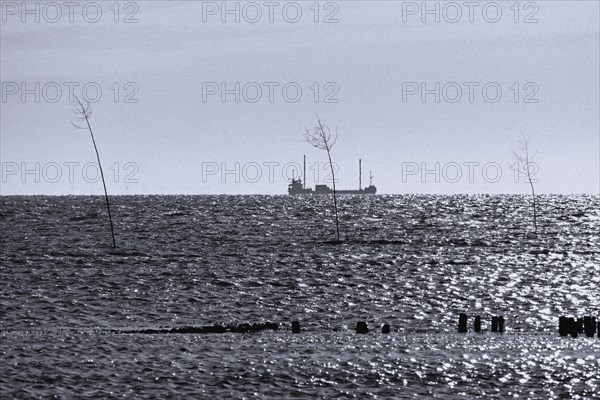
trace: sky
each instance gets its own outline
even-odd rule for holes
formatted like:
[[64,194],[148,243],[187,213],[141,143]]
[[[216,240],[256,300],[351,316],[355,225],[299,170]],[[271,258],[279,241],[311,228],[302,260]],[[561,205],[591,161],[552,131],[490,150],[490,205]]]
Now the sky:
[[362,185],[368,184],[370,171],[379,193],[475,194],[528,193],[530,184],[519,173],[513,151],[525,137],[531,150],[536,191],[540,193],[600,193],[600,3],[596,1],[455,1],[294,1],[167,1],[27,2],[2,0],[0,32],[0,126],[1,194],[103,194],[90,132],[74,128],[73,96],[91,101],[91,122],[110,194],[285,194],[291,177],[302,176],[303,155],[307,158],[307,186],[331,183],[326,153],[305,143],[302,133],[320,117],[339,136],[332,150],[338,189],[358,189],[358,160],[362,159]]

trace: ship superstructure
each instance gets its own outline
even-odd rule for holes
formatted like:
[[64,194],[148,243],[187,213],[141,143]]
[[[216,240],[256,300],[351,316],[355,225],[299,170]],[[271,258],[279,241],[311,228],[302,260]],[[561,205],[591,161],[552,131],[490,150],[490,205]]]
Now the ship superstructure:
[[[315,185],[315,189],[307,188],[305,187],[306,177],[306,156],[304,156],[304,168],[303,172],[304,176],[304,182],[301,178],[292,179],[292,181],[288,186],[288,195],[304,195],[308,194],[310,195],[314,194],[318,195],[323,194],[333,194],[333,189],[323,184]],[[370,180],[368,187],[362,188],[362,162],[359,158],[359,190],[336,189],[336,194],[376,194],[377,189],[372,183],[373,176],[370,172],[369,180]]]

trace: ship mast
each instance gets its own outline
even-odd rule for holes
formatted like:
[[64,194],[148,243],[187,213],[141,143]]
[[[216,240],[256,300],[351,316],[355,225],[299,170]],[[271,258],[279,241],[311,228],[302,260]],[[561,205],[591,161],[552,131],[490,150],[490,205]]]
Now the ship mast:
[[362,172],[361,159],[359,159],[359,190],[363,189],[362,188]]
[[306,181],[306,157],[304,154],[303,176],[302,187],[304,189],[305,189]]

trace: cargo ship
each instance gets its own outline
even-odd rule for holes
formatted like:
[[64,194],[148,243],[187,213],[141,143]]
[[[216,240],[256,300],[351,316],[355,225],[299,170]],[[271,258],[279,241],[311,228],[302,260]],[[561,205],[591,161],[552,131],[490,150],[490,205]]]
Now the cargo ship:
[[[333,189],[325,185],[315,185],[315,189],[307,188],[305,186],[302,179],[298,178],[299,179],[292,179],[292,182],[288,186],[288,195],[310,195],[333,194]],[[372,183],[373,176],[370,171],[369,182],[369,186],[362,189],[362,163],[359,158],[359,186],[358,190],[336,189],[336,194],[356,194],[360,195],[371,194],[376,194],[376,188]],[[306,180],[306,158],[304,155],[304,183]]]

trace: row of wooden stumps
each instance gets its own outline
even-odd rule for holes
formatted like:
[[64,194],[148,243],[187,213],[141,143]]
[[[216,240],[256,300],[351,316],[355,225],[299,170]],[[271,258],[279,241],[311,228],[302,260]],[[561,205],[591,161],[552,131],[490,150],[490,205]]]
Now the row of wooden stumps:
[[[106,332],[119,333],[158,334],[173,334],[177,333],[188,334],[231,333],[248,333],[269,330],[279,330],[279,324],[275,323],[267,322],[254,324],[244,323],[237,325],[232,324],[228,325],[217,325],[201,327],[196,326],[166,327],[138,329],[133,330],[129,329],[107,329]],[[600,322],[597,322],[595,317],[587,316],[581,318],[565,317],[561,316],[559,319],[559,332],[560,336],[568,336],[577,337],[579,333],[585,333],[587,337],[593,337],[597,331],[600,338]],[[505,321],[503,316],[494,316],[491,320],[491,332],[496,333],[504,333],[505,329]],[[459,316],[458,333],[467,333],[468,329],[467,325],[468,319],[467,314],[461,313]],[[366,334],[370,331],[365,321],[358,321],[356,325],[356,334]],[[475,333],[482,333],[482,321],[480,316],[475,316],[473,326]],[[301,332],[300,321],[292,321],[292,333],[297,334]],[[391,331],[390,325],[386,323],[381,327],[381,333],[388,335]]]
[[587,316],[580,318],[559,316],[559,336],[570,336],[574,338],[578,337],[578,334],[583,333],[588,337],[594,337],[597,331],[600,338],[600,320],[597,324],[595,317]]
[[[505,329],[505,321],[503,316],[493,316],[491,322],[491,332],[496,333],[504,333]],[[458,333],[465,333],[469,331],[467,325],[468,319],[467,314],[461,313],[459,316]],[[474,320],[473,327],[475,333],[482,333],[481,322],[481,316],[477,315]]]
[[[356,327],[356,333],[359,334],[367,334],[369,331],[369,329],[366,322],[362,321],[358,321]],[[300,323],[299,321],[293,321],[292,324],[292,333],[296,334],[301,332]],[[391,328],[389,324],[385,323],[382,327],[381,332],[384,334],[388,334],[391,332]]]

